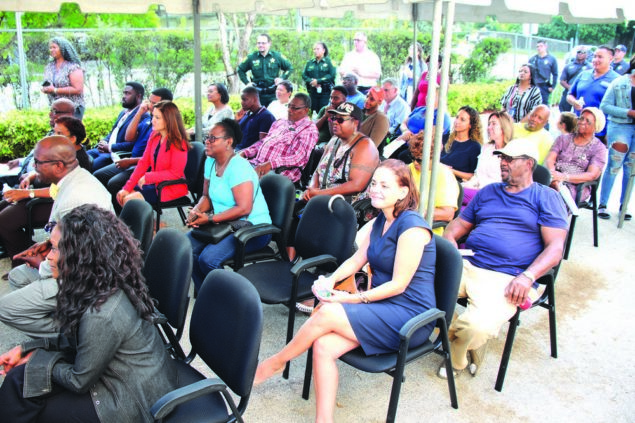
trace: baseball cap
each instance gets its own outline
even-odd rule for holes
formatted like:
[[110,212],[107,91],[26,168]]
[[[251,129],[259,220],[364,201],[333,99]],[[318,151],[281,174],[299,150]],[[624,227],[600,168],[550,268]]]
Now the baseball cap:
[[533,158],[537,163],[539,160],[539,155],[537,147],[533,141],[529,139],[523,138],[519,138],[509,142],[504,148],[495,151],[492,153],[498,155],[503,154],[512,157],[527,156]]
[[333,114],[337,114],[343,116],[349,116],[359,121],[363,120],[362,119],[362,110],[356,105],[350,102],[345,102],[340,105],[337,109],[333,110],[329,110],[328,113]]
[[615,47],[615,50],[620,50],[624,52],[627,52],[627,48],[624,45],[620,44]]

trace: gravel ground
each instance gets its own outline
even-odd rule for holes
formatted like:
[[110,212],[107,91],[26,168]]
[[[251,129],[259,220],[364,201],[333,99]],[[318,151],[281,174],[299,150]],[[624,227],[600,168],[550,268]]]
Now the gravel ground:
[[[635,367],[627,364],[635,353],[635,340],[623,337],[628,319],[635,290],[626,262],[626,258],[634,254],[635,223],[627,222],[622,229],[617,229],[617,199],[615,194],[608,206],[613,215],[609,221],[599,220],[600,248],[593,248],[591,230],[591,211],[583,210],[578,220],[570,259],[563,263],[557,282],[558,359],[550,358],[547,312],[539,308],[522,314],[502,394],[493,389],[507,328],[503,328],[498,338],[491,341],[488,358],[477,377],[463,376],[457,380],[459,410],[451,409],[446,382],[434,375],[442,359],[436,356],[417,361],[407,367],[397,417],[398,422],[419,422],[429,420],[441,422],[507,422],[512,421],[547,422],[633,422],[635,413],[635,390],[631,384],[635,377]],[[313,420],[314,412],[313,392],[308,402],[301,398],[305,356],[292,361],[290,380],[277,377],[254,389],[245,418],[247,422],[308,422]],[[392,379],[384,374],[364,374],[340,363],[340,385],[335,420],[339,422],[380,422],[385,420]],[[285,307],[264,305],[265,325],[260,355],[262,360],[283,346],[287,311]],[[23,339],[22,335],[0,323],[0,351],[5,351]],[[172,227],[182,228],[176,212],[167,211],[165,221]],[[0,275],[9,269],[9,259],[1,259]],[[0,296],[8,290],[7,282],[0,280]],[[194,364],[206,374],[211,374],[198,359]],[[186,336],[182,341],[186,351],[190,349]],[[298,315],[296,329],[305,318]]]

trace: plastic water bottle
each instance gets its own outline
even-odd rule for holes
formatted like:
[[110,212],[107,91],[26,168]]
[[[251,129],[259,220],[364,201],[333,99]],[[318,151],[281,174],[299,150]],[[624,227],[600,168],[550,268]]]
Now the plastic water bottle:
[[316,281],[314,283],[316,286],[316,292],[320,297],[327,298],[331,296],[331,292],[325,286],[325,282],[324,282],[326,278],[322,275],[320,275]]
[[529,309],[532,305],[533,303],[529,297],[525,298],[527,299],[518,307],[522,310],[526,310]]
[[316,89],[317,93],[320,94],[322,93],[322,89],[321,85],[318,85]]

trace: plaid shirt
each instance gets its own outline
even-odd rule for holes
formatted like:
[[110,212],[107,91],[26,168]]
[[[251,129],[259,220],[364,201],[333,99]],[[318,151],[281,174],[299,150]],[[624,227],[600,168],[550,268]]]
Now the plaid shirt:
[[315,125],[307,116],[295,123],[285,119],[280,119],[273,123],[267,136],[262,140],[241,151],[254,167],[269,162],[274,171],[284,168],[280,173],[295,182],[300,179],[302,170],[308,161],[310,154],[318,140],[318,131]]

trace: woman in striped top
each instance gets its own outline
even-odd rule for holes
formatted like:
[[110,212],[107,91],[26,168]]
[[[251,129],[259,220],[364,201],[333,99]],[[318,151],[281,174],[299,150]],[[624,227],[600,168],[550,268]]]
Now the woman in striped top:
[[542,99],[539,88],[535,85],[533,71],[533,67],[528,64],[523,64],[520,69],[515,84],[510,87],[501,98],[501,104],[503,109],[513,118],[514,122],[520,122],[536,106],[542,103]]

